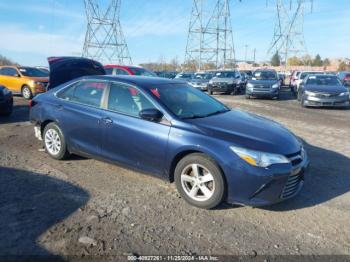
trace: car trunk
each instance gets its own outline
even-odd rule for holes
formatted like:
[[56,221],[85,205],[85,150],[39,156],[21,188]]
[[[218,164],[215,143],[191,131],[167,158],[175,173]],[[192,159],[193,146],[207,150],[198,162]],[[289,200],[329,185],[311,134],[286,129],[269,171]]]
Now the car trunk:
[[50,80],[48,89],[52,89],[62,84],[70,81],[77,78],[85,76],[98,75],[106,75],[105,71],[102,65],[98,62],[90,59],[78,57],[52,57],[48,59],[50,67]]

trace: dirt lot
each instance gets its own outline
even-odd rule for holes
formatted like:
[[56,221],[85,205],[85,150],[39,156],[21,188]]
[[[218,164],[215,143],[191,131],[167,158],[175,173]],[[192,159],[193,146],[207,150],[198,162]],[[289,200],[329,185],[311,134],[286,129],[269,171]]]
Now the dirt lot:
[[350,110],[318,109],[304,109],[285,91],[281,101],[267,100],[245,100],[243,96],[216,96],[230,106],[269,117],[284,124],[304,140],[311,160],[311,165],[303,191],[292,200],[267,208],[235,207],[224,204],[216,210],[206,211],[189,206],[178,195],[174,186],[152,177],[98,161],[76,157],[62,162],[52,160],[43,151],[40,142],[34,139],[32,126],[28,121],[27,102],[19,97],[15,98],[15,111],[11,118],[2,121],[0,125],[0,255],[13,254],[48,254],[84,256],[88,255],[165,254],[214,254],[219,255],[238,254],[242,255],[305,254],[350,254]]

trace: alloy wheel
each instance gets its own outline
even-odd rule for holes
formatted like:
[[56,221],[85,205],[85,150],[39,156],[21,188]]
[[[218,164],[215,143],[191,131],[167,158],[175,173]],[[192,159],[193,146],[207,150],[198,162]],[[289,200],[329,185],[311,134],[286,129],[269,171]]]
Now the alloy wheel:
[[201,165],[197,164],[193,164],[186,166],[183,170],[181,174],[181,184],[183,189],[188,196],[194,200],[199,201],[206,201],[210,199],[213,195],[215,190],[215,183],[213,175],[209,171],[208,169]]
[[45,145],[48,152],[52,155],[57,155],[60,153],[61,149],[61,140],[59,135],[57,131],[53,129],[50,129],[46,132],[45,137]]

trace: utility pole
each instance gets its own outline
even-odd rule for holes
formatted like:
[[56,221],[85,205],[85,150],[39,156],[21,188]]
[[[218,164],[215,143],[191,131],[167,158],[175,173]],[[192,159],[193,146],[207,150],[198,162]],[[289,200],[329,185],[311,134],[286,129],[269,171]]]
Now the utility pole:
[[245,62],[247,62],[247,56],[248,46],[246,43],[245,48]]
[[104,63],[132,64],[132,62],[126,42],[124,37],[119,18],[120,14],[121,0],[109,0],[105,1],[93,0],[84,0],[86,16],[87,18],[87,31],[86,33],[83,51],[83,57],[94,59]]
[[230,0],[193,0],[191,16],[189,27],[185,58],[185,64],[194,64],[196,70],[202,70],[209,66],[211,66],[217,69],[235,65],[235,53],[233,41],[233,35],[231,23],[230,6]]
[[307,50],[304,37],[304,24],[305,6],[307,2],[311,3],[311,11],[313,7],[313,0],[275,0],[277,13],[276,18],[275,25],[274,34],[268,53],[271,54],[275,52],[279,53],[287,69],[288,58],[295,56],[301,56],[307,54]]

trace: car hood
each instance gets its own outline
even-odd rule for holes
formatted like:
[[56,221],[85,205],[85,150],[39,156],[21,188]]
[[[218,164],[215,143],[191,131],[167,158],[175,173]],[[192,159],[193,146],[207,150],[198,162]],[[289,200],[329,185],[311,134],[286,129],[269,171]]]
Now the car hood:
[[48,59],[50,67],[50,76],[49,89],[51,89],[77,78],[85,76],[98,75],[105,75],[104,67],[100,63],[90,59],[78,57],[52,57]]
[[272,85],[279,82],[277,81],[279,80],[249,80],[248,83],[255,85]]
[[300,151],[301,145],[297,138],[291,132],[281,125],[273,121],[263,117],[237,110],[231,110],[231,111],[221,114],[208,117],[188,120],[191,124],[201,132],[209,136],[220,138],[232,144],[232,145],[265,152],[286,155],[293,154]]
[[214,83],[223,82],[235,82],[239,80],[240,79],[230,78],[212,78],[210,81]]
[[335,94],[345,92],[349,91],[348,90],[346,87],[342,86],[336,86],[338,85],[333,86],[329,86],[311,85],[306,85],[304,89],[306,91],[314,92],[319,93],[326,93]]

